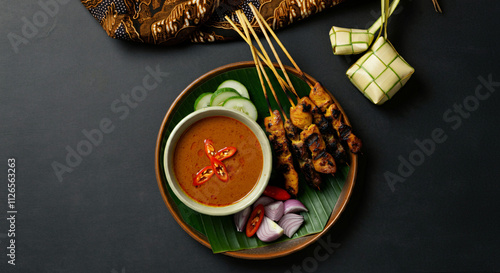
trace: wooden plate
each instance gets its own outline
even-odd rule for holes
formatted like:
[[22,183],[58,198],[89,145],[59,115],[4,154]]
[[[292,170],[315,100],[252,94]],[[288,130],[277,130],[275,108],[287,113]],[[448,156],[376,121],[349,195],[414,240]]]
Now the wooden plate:
[[[193,96],[192,92],[211,79],[233,70],[245,68],[254,68],[254,62],[251,61],[247,62],[240,62],[226,65],[213,70],[200,77],[183,90],[171,106],[168,111],[163,121],[158,135],[155,154],[155,161],[156,175],[159,188],[165,203],[174,218],[183,229],[192,237],[206,247],[211,248],[206,236],[187,224],[182,218],[177,206],[168,190],[168,185],[162,167],[163,154],[164,146],[170,132],[168,129],[172,122],[180,119],[177,112],[183,101],[190,96]],[[238,258],[249,259],[270,259],[284,256],[300,250],[313,243],[329,230],[338,219],[345,208],[351,195],[355,182],[358,169],[358,156],[350,153],[350,166],[348,174],[340,195],[327,222],[323,231],[315,234],[272,244],[257,248],[225,252],[223,254]],[[300,78],[298,71],[293,68],[286,66],[285,69],[290,73]],[[346,124],[351,125],[344,111],[334,97],[332,97],[344,115]],[[316,82],[314,78],[306,74],[306,78],[311,81]]]

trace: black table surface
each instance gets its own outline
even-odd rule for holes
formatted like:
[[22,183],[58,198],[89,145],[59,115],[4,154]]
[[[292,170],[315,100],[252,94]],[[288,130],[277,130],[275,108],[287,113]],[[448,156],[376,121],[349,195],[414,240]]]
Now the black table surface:
[[[331,230],[319,242],[286,257],[265,261],[242,260],[211,252],[188,235],[171,216],[162,198],[156,181],[154,159],[156,140],[160,126],[170,105],[188,84],[210,70],[230,63],[252,60],[247,45],[241,41],[213,44],[186,44],[170,48],[124,42],[109,38],[79,1],[60,1],[57,12],[43,16],[38,1],[10,1],[0,9],[0,182],[0,257],[0,272],[324,272],[491,271],[500,270],[499,170],[495,165],[499,160],[500,146],[495,139],[499,135],[500,67],[498,19],[500,1],[440,1],[445,13],[437,15],[430,0],[403,0],[389,23],[389,39],[397,50],[417,71],[393,99],[381,106],[372,105],[347,79],[345,72],[358,56],[333,56],[328,34],[332,26],[367,28],[379,14],[379,1],[347,0],[342,4],[279,31],[278,35],[301,68],[324,84],[340,102],[365,146],[354,191],[346,209]],[[158,84],[140,101],[126,105],[123,100],[135,86],[141,86],[150,69],[159,71]],[[104,132],[86,152],[81,158],[70,158],[72,166],[66,165],[68,155],[98,127]],[[15,215],[8,206],[9,162],[15,161]],[[9,264],[11,249],[11,238],[15,240],[15,265]],[[59,163],[67,167],[59,176],[53,167]],[[25,24],[38,20],[31,32]],[[15,237],[9,235],[13,216]]]

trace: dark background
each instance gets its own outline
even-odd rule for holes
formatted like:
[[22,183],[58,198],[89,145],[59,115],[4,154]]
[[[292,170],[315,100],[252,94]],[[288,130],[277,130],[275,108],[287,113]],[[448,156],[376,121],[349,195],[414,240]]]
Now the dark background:
[[[171,103],[188,84],[203,74],[222,65],[252,59],[247,45],[242,42],[164,47],[136,44],[110,39],[78,0],[60,5],[59,11],[25,44],[19,44],[17,54],[8,39],[8,33],[22,34],[23,17],[31,21],[40,8],[36,1],[3,1],[0,18],[0,215],[5,215],[0,222],[0,272],[257,272],[300,272],[500,271],[499,170],[499,119],[500,86],[498,14],[500,10],[500,1],[440,1],[444,14],[434,12],[431,0],[403,0],[389,24],[389,39],[398,51],[417,70],[409,82],[392,100],[381,106],[375,106],[362,96],[346,77],[345,72],[357,57],[333,56],[327,31],[333,26],[367,28],[379,14],[379,1],[346,0],[344,3],[280,31],[278,35],[301,68],[324,84],[340,102],[365,145],[359,174],[352,198],[337,224],[323,238],[337,246],[331,254],[322,249],[320,260],[314,255],[319,243],[286,257],[268,261],[250,261],[214,254],[183,231],[170,214],[161,197],[155,176],[154,157],[156,138],[162,121]],[[53,162],[65,163],[68,146],[74,149],[85,137],[82,132],[98,128],[101,121],[108,117],[115,128],[69,173],[65,173],[59,181],[52,167]],[[160,84],[121,121],[110,105],[143,81],[147,65],[169,74]],[[395,183],[393,192],[385,176],[389,172],[398,175],[399,164],[417,152],[416,140],[430,139],[435,128],[441,128],[446,137],[403,182]],[[16,159],[16,266],[7,265],[7,158]],[[464,103],[469,110],[461,114],[453,112],[455,107]],[[479,77],[493,82],[490,94]],[[475,101],[476,90],[489,98]]]

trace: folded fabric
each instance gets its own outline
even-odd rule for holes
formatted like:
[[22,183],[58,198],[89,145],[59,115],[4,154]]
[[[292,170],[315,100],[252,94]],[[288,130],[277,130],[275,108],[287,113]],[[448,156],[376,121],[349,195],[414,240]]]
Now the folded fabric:
[[252,21],[253,16],[248,5],[250,2],[257,7],[265,19],[275,30],[284,27],[337,4],[345,0],[81,0],[82,3],[99,23],[110,37],[120,39],[147,43],[169,45],[187,41],[196,42],[211,42],[236,38],[237,34],[232,29],[230,25],[224,18],[227,14],[230,18],[235,18],[234,12],[239,9],[243,9],[248,19],[255,25],[255,29],[258,30],[257,22]]

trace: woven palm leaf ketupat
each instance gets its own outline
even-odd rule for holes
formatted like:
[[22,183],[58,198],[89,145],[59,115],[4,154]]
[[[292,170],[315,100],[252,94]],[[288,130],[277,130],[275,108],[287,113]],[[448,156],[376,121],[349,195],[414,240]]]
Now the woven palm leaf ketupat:
[[[332,45],[333,53],[336,55],[347,55],[358,54],[366,51],[372,43],[378,31],[384,22],[382,16],[368,29],[362,29],[346,28],[334,26],[331,29],[329,33],[330,39]],[[399,0],[396,0],[391,3],[387,17],[390,17],[399,4]],[[432,0],[436,12],[442,13],[442,11],[437,0]]]
[[235,11],[242,9],[256,31],[260,32],[258,26],[248,5],[250,3],[257,7],[269,25],[275,30],[289,25],[336,5],[346,0],[81,0],[82,3],[110,37],[123,40],[165,45],[170,45],[185,42],[201,43],[228,40],[239,38],[232,29],[231,25],[224,19],[226,15],[236,21]]
[[390,42],[381,35],[366,54],[363,55],[346,73],[351,81],[367,98],[375,104],[380,105],[387,101],[402,88],[414,72],[414,70],[396,51]]
[[368,49],[374,38],[374,34],[369,32],[369,30],[361,29],[352,29],[337,27],[333,26],[329,33],[333,51],[335,55],[347,55],[358,54],[364,52]]
[[[383,25],[382,16],[368,29],[359,29],[345,28],[333,26],[329,33],[333,51],[335,55],[347,55],[358,54],[364,52],[369,48],[372,43],[377,31]],[[394,0],[389,10],[388,17],[393,13],[399,3],[399,0]]]
[[[368,51],[347,70],[346,74],[350,80],[369,100],[375,104],[380,105],[393,97],[406,83],[414,72],[414,70],[398,53],[387,39],[387,24],[388,18],[398,5],[399,0],[394,0],[389,7],[389,0],[381,0],[381,16],[370,29],[363,33],[355,33],[357,34],[365,37],[361,46],[354,46],[359,43],[354,43],[352,38],[355,32],[352,29],[339,38],[339,33],[334,34],[335,38],[332,42],[334,54],[336,50],[348,54],[358,53],[354,49],[363,50],[368,43],[372,43],[368,40],[373,38],[377,29],[381,28],[375,41]],[[337,40],[345,40],[340,48]],[[331,31],[336,31],[333,27]],[[349,39],[344,37],[349,35]]]

